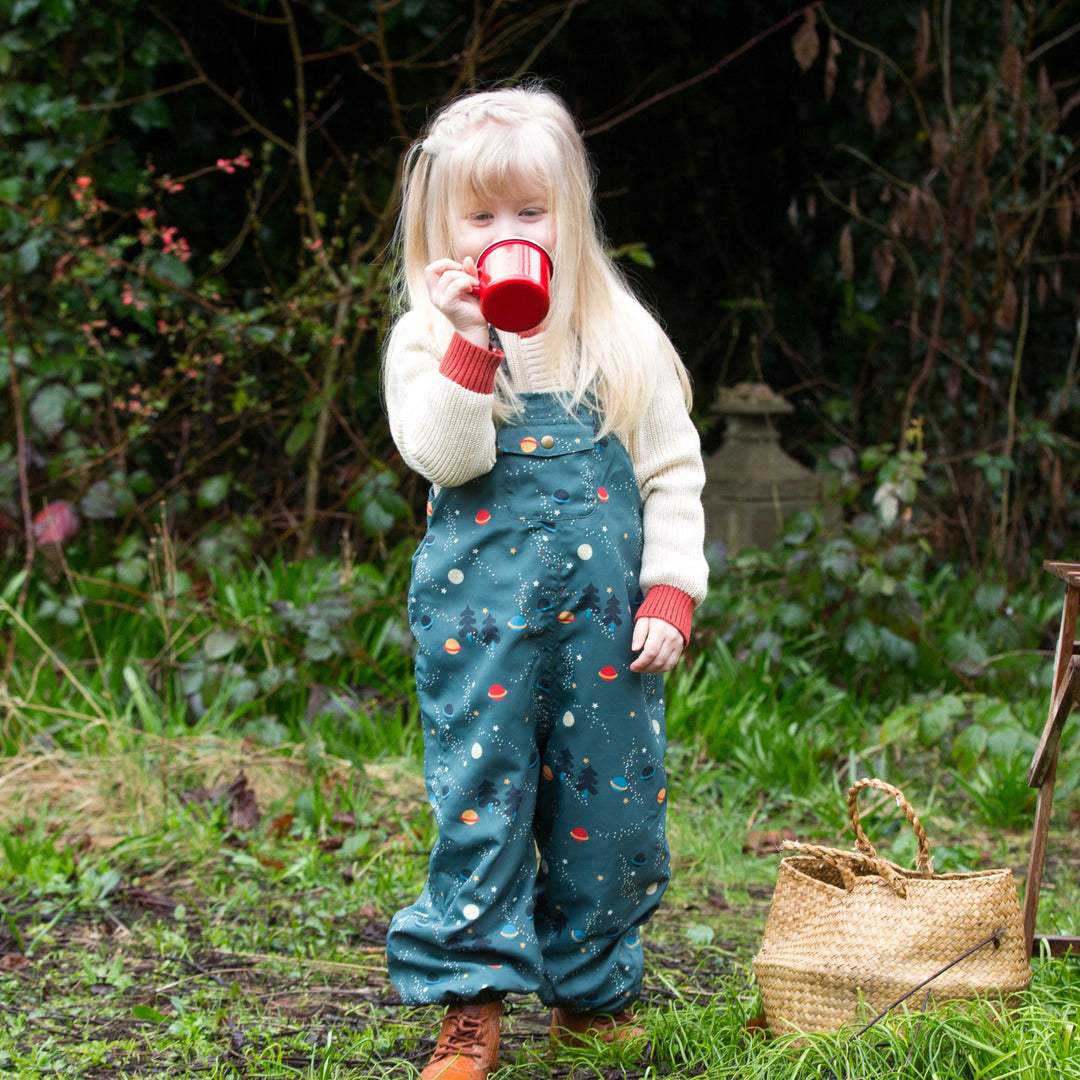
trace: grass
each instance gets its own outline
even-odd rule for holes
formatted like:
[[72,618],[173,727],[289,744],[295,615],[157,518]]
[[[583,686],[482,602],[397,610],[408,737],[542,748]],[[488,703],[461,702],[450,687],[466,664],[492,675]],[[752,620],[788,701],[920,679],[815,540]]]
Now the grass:
[[[436,1013],[401,1006],[386,978],[381,949],[389,917],[420,890],[433,837],[408,690],[409,657],[398,604],[407,564],[396,556],[383,576],[331,561],[259,567],[185,582],[170,552],[158,553],[143,587],[67,575],[64,586],[35,582],[28,607],[16,613],[11,585],[0,602],[0,631],[15,643],[0,696],[0,1076],[105,1079],[133,1077],[414,1078],[432,1050]],[[775,844],[784,834],[846,848],[844,792],[856,776],[877,774],[903,787],[927,826],[939,870],[1026,865],[1031,795],[1015,781],[1047,706],[1029,666],[1011,684],[924,686],[911,679],[903,696],[869,697],[832,680],[810,650],[775,659],[736,657],[719,636],[668,679],[673,883],[646,936],[647,966],[641,1013],[653,1047],[648,1061],[629,1048],[553,1049],[535,999],[512,1000],[497,1080],[521,1077],[929,1078],[1080,1077],[1080,970],[1075,960],[1036,960],[1032,985],[1003,1024],[992,1005],[891,1018],[864,1034],[772,1040],[754,1032],[760,1003],[751,970],[776,874]],[[1041,932],[1079,933],[1077,771],[1066,750],[1040,908]],[[883,853],[908,865],[914,848],[905,822],[871,800],[867,829]]]

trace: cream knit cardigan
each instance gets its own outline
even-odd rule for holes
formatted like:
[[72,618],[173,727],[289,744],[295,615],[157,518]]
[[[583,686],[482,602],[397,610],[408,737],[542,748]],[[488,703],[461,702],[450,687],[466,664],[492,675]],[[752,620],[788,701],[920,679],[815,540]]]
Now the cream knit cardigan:
[[[655,393],[635,431],[624,442],[631,459],[644,503],[644,545],[640,584],[645,595],[655,585],[668,585],[686,594],[696,607],[704,597],[709,573],[704,555],[704,517],[701,496],[705,477],[698,432],[687,411],[677,371],[667,365],[659,365]],[[492,469],[496,456],[496,425],[493,415],[493,394],[471,390],[439,370],[446,350],[441,348],[416,312],[408,312],[397,322],[388,344],[384,373],[385,397],[392,435],[404,461],[437,487],[457,486]],[[541,332],[526,337],[500,332],[510,383],[518,393],[559,392]]]

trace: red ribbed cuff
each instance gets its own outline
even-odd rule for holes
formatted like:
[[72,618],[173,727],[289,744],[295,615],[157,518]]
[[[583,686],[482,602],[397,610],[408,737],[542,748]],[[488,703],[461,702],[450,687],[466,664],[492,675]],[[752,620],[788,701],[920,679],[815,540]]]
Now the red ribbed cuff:
[[694,606],[694,600],[687,594],[674,586],[656,585],[651,588],[635,616],[635,620],[645,617],[658,618],[674,626],[682,635],[685,642],[689,644]]
[[491,395],[494,391],[495,375],[504,357],[501,351],[478,347],[455,333],[439,365],[440,373],[467,389],[477,393]]

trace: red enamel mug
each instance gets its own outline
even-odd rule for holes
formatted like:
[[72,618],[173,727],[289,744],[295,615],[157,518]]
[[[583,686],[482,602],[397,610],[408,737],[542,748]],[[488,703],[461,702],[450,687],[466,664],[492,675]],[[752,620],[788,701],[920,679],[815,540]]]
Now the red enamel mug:
[[553,268],[552,258],[543,246],[525,238],[511,237],[489,244],[476,259],[480,282],[478,291],[481,311],[487,321],[497,329],[513,333],[521,333],[533,329],[543,321],[550,307],[550,281]]

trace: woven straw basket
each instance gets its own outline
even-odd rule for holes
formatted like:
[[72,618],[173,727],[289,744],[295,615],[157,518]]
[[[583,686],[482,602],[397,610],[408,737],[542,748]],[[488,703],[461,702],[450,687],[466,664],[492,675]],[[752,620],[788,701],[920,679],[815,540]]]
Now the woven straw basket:
[[[930,1003],[990,996],[1007,998],[1028,986],[1031,974],[1017,893],[1010,869],[935,875],[925,831],[901,792],[880,780],[859,780],[848,792],[848,813],[858,841],[854,853],[785,841],[784,848],[800,853],[781,862],[761,948],[753,963],[768,1025],[776,1033],[837,1031],[849,1023],[870,1021],[910,994],[909,1006],[919,1009],[928,990]],[[890,794],[907,817],[918,840],[917,870],[911,871],[879,857],[860,826],[857,802],[860,791],[873,787]]]

